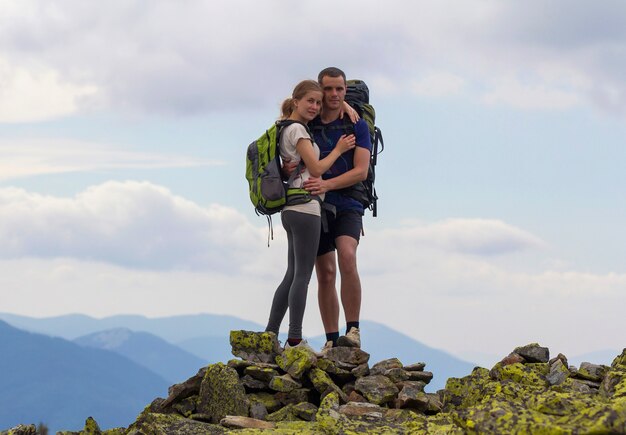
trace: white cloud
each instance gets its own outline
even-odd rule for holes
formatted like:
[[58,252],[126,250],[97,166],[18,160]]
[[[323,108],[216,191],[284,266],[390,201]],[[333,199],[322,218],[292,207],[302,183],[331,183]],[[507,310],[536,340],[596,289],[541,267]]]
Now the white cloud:
[[[0,294],[4,311],[39,316],[78,312],[98,316],[127,313],[155,316],[203,312],[230,314],[265,323],[274,290],[284,274],[286,249],[284,232],[276,224],[274,241],[267,247],[267,226],[255,226],[235,210],[215,204],[204,208],[153,184],[128,181],[107,183],[92,187],[72,198],[43,196],[12,188],[0,189]],[[626,274],[591,274],[573,270],[556,271],[542,267],[510,267],[498,260],[509,257],[513,263],[524,261],[524,251],[536,256],[551,255],[538,237],[498,220],[450,219],[434,223],[408,222],[396,229],[369,230],[359,246],[359,266],[363,287],[362,318],[380,321],[428,344],[455,352],[486,352],[504,355],[516,346],[537,340],[555,351],[574,354],[622,345],[623,338],[615,334],[597,334],[598,330],[620,331],[625,300]],[[310,284],[305,330],[310,335],[322,333],[316,303],[315,276]]]
[[55,174],[71,172],[81,172],[136,168],[146,169],[203,166],[224,164],[220,161],[192,158],[182,156],[122,150],[118,147],[69,139],[0,139],[0,180],[47,174]]
[[486,256],[494,256],[544,248],[545,244],[541,239],[527,232],[498,220],[480,219],[463,219],[455,218],[432,223],[424,223],[409,221],[402,227],[384,230],[374,236],[381,245],[385,241],[393,245],[409,245],[424,247],[446,253]]
[[[447,95],[461,88],[474,91],[465,94],[481,102],[486,89],[487,100],[524,108],[568,108],[583,102],[614,111],[624,110],[626,89],[622,79],[626,71],[622,54],[626,45],[626,33],[616,18],[623,16],[624,6],[617,2],[597,4],[561,0],[532,9],[521,1],[474,4],[451,0],[438,2],[408,1],[379,2],[350,0],[339,3],[324,0],[308,5],[278,0],[259,2],[243,1],[189,1],[183,5],[162,1],[140,6],[123,2],[110,2],[106,8],[88,8],[79,2],[54,3],[20,2],[20,6],[5,7],[0,23],[0,56],[23,76],[62,90],[60,109],[47,113],[67,114],[88,104],[105,104],[116,110],[133,110],[144,112],[193,113],[222,109],[274,104],[300,79],[313,76],[324,66],[337,63],[350,75],[381,84],[380,93],[414,88],[419,95]],[[331,7],[335,16],[350,16],[359,26],[342,26],[325,17]],[[37,100],[26,100],[22,114],[37,113]],[[563,71],[559,80],[542,76],[544,70]],[[524,77],[523,86],[505,82],[511,77]],[[282,26],[258,26],[263,19],[280,22]],[[11,95],[17,95],[21,86],[4,88]],[[87,91],[91,98],[79,100],[78,96]],[[329,50],[341,40],[342,50]],[[566,90],[562,83],[577,78]],[[263,77],[263,87],[259,87],[256,77]],[[306,38],[285,38],[304,33]],[[424,71],[437,71],[437,75],[424,75]]]
[[410,88],[413,93],[419,96],[432,97],[440,97],[458,94],[462,89],[466,81],[460,76],[447,72],[442,72],[440,73],[432,73],[427,75],[420,79],[413,82]]
[[[264,232],[252,227],[240,213],[232,209],[216,205],[205,208],[175,195],[165,188],[145,182],[110,182],[93,186],[71,198],[61,198],[30,193],[22,189],[8,188],[0,189],[0,244],[4,247],[0,256],[5,258],[34,257],[70,257],[108,262],[125,266],[159,269],[179,268],[201,270],[207,268],[224,267],[234,270],[254,270],[260,263],[247,261],[260,252]],[[499,221],[487,220],[452,219],[428,225],[414,225],[383,231],[371,237],[378,246],[392,243],[401,255],[419,245],[421,252],[438,251],[453,254],[494,256],[542,247],[542,241],[528,233]],[[386,262],[387,267],[397,268],[400,263]]]
[[38,65],[28,68],[23,66],[14,68],[0,57],[0,122],[12,123],[42,121],[72,114],[77,112],[80,100],[95,95],[99,89],[95,86],[74,84],[61,78],[59,73],[50,67]]
[[482,98],[485,103],[493,105],[501,105],[523,109],[533,110],[534,109],[567,109],[576,107],[581,105],[582,101],[579,92],[565,89],[560,89],[556,86],[539,85],[535,84],[526,85],[513,78],[503,79],[496,80],[491,90],[484,94]]
[[20,189],[10,188],[0,189],[0,243],[3,247],[0,257],[7,258],[33,257],[46,258],[70,257],[111,263],[124,266],[153,269],[206,269],[239,271],[254,252],[249,249],[250,245],[262,246],[263,235],[234,210],[217,205],[204,208],[182,198],[172,195],[167,189],[144,182],[108,182],[88,189],[72,198],[60,198],[29,193]]

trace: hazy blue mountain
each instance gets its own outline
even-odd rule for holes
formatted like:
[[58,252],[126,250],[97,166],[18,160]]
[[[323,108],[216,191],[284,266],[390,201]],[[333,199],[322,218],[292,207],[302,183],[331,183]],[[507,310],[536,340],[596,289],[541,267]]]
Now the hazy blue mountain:
[[[132,315],[116,316],[98,319],[80,315],[72,315],[49,318],[37,319],[0,313],[0,317],[15,325],[20,325],[26,329],[62,336],[77,336],[113,328],[126,328],[136,331],[145,331],[158,336],[210,363],[232,359],[229,341],[229,331],[235,329],[243,329],[260,331],[264,329],[262,325],[230,316],[206,314],[153,318]],[[423,362],[427,363],[426,370],[433,372],[434,378],[427,390],[432,391],[445,387],[446,378],[466,376],[470,373],[476,364],[465,361],[446,352],[425,345],[407,335],[394,330],[380,323],[371,321],[362,321],[362,332],[363,348],[371,354],[370,363],[397,356],[404,364]],[[325,340],[322,336],[309,338],[309,341],[314,348],[321,348]],[[188,376],[195,374],[197,370],[192,370]],[[280,338],[284,343],[285,337],[282,333]]]
[[[178,342],[177,345],[181,348],[211,363],[222,362],[226,362],[231,359],[235,358],[232,353],[228,334],[219,336],[201,336]],[[258,328],[254,330],[259,330]]]
[[134,332],[127,328],[117,328],[90,334],[77,338],[73,342],[86,346],[112,351],[124,356],[138,364],[145,367],[158,374],[172,384],[179,383],[187,379],[201,368],[207,365],[207,361],[200,358],[170,343],[155,335],[144,332]]
[[93,416],[103,428],[126,426],[131,423],[147,404],[157,397],[166,397],[169,383],[156,374],[122,356],[109,351],[83,347],[63,339],[22,331],[0,320],[0,348],[2,352],[0,359],[0,429],[6,429],[21,423],[29,424],[43,422],[49,426],[51,433],[62,429],[81,430],[87,416]]
[[99,319],[79,314],[75,314],[44,318],[35,318],[5,313],[0,313],[0,319],[18,328],[33,332],[38,332],[48,335],[61,337],[70,340],[92,333],[117,328],[127,328],[137,332],[142,331],[156,335],[173,344],[199,336],[228,336],[230,330],[240,329],[253,330],[261,330],[265,328],[258,324],[232,316],[211,314],[185,315],[156,318],[149,318],[138,315],[120,315],[107,317]]
[[476,364],[458,358],[444,351],[430,347],[418,341],[383,324],[371,321],[361,321],[362,348],[370,354],[370,366],[379,361],[390,358],[396,357],[405,365],[420,362],[426,363],[426,370],[433,373],[433,379],[427,387],[427,391],[434,391],[444,388],[446,380],[451,377],[462,377],[470,374]]

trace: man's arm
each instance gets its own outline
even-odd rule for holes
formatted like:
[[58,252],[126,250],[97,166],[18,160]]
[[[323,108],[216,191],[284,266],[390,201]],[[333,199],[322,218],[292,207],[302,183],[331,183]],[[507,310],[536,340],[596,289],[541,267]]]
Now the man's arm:
[[309,191],[314,195],[319,195],[327,192],[331,190],[338,190],[355,184],[366,179],[368,173],[370,157],[370,151],[366,148],[356,147],[354,155],[354,168],[336,177],[330,179],[324,180],[320,178],[310,178],[304,182],[303,187]]

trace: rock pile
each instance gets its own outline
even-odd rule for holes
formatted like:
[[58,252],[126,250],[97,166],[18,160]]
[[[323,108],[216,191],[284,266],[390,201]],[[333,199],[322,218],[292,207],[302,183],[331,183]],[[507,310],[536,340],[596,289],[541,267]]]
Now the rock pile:
[[[250,434],[256,433],[295,434],[396,433],[413,434],[626,434],[626,349],[608,366],[583,363],[577,368],[569,365],[566,356],[559,354],[551,359],[547,348],[534,344],[517,348],[491,369],[477,367],[466,377],[448,379],[445,389],[434,394],[424,393],[424,386],[433,378],[421,362],[404,367],[396,358],[369,365],[369,355],[360,349],[334,348],[322,356],[302,346],[281,350],[274,334],[231,331],[232,354],[241,358],[205,367],[185,382],[170,387],[168,397],[155,399],[128,428],[101,431],[95,421],[89,418],[81,435],[103,435]],[[21,426],[0,434],[33,435],[34,426]],[[79,434],[65,431],[64,435]]]
[[535,344],[517,348],[490,370],[476,367],[469,376],[459,379],[448,379],[445,389],[440,392],[444,406],[444,415],[451,415],[456,425],[465,432],[476,433],[526,433],[567,434],[600,433],[621,434],[626,433],[626,349],[615,358],[611,366],[582,363],[580,367],[568,366],[567,358],[560,354],[550,360],[548,349]]
[[[369,354],[358,348],[339,347],[331,349],[322,355],[316,353],[309,348],[297,346],[281,350],[275,334],[267,332],[232,331],[230,337],[233,354],[241,358],[203,368],[196,375],[185,382],[171,387],[167,399],[156,399],[144,414],[158,415],[165,422],[177,421],[179,426],[185,425],[188,431],[205,424],[228,428],[254,428],[280,430],[282,422],[323,422],[325,417],[334,425],[343,418],[372,423],[377,421],[386,425],[388,420],[397,420],[399,425],[414,415],[427,415],[439,413],[442,407],[438,394],[424,393],[424,388],[434,375],[424,370],[425,364],[421,362],[405,366],[396,358],[385,360],[369,366]],[[141,417],[127,433],[141,433],[144,428]],[[153,425],[155,417],[150,417]]]

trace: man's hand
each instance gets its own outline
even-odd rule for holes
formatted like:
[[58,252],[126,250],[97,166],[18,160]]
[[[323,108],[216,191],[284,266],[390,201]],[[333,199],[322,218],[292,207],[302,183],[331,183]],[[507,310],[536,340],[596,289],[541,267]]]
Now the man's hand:
[[330,190],[327,181],[320,178],[311,177],[303,183],[303,187],[313,195],[319,196],[325,193]]

